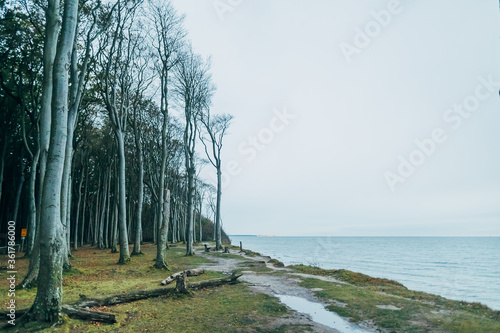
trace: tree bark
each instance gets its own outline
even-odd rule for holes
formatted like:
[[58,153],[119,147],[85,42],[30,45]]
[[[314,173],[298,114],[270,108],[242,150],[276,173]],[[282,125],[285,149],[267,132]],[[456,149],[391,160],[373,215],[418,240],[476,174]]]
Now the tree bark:
[[[61,221],[61,194],[62,176],[64,165],[67,130],[68,102],[68,83],[69,77],[68,72],[76,27],[78,8],[78,0],[67,0],[65,4],[61,35],[57,43],[57,51],[54,63],[53,80],[54,84],[51,113],[51,131],[46,173],[42,193],[42,198],[40,232],[40,263],[37,294],[33,305],[30,311],[30,317],[38,321],[59,322],[62,308],[62,269],[65,243]],[[46,11],[57,17],[58,7],[52,7]],[[54,5],[53,1],[49,1],[49,5]],[[49,25],[51,20],[47,20],[47,28]]]
[[130,257],[128,245],[128,240],[126,214],[126,189],[125,166],[125,151],[123,133],[119,130],[115,130],[115,134],[117,139],[118,153],[118,169],[119,175],[118,179],[119,187],[119,194],[118,192],[119,199],[118,222],[119,237],[120,253],[119,264],[124,264],[130,261]]
[[[163,268],[168,269],[168,266],[165,259],[165,252],[167,248],[167,242],[168,222],[169,216],[167,215],[162,221],[158,235],[157,254],[155,265],[156,268],[163,269]],[[165,193],[163,207],[163,212],[169,213],[170,209],[170,191],[167,189],[165,189]]]
[[137,119],[137,114],[135,118],[134,131],[134,135],[136,148],[136,152],[138,163],[138,199],[136,225],[135,240],[132,255],[142,254],[141,250],[142,228],[142,215],[144,195],[144,167],[142,147],[142,141],[140,133],[136,119]]
[[37,212],[35,192],[36,194],[36,183],[37,169],[40,153],[38,146],[35,152],[33,155],[31,165],[29,185],[29,207],[28,230],[27,245],[26,256],[31,257],[32,252],[35,241],[36,225],[36,218]]
[[221,181],[222,175],[220,167],[218,167],[217,170],[217,187],[216,208],[216,250],[220,250],[222,249],[221,232],[222,232],[220,210],[221,212],[221,190],[222,186]]

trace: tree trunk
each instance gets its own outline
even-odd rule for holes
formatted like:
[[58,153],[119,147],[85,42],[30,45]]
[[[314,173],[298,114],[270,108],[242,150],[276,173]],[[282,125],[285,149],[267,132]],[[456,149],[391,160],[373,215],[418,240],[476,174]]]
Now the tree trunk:
[[85,170],[85,189],[83,202],[82,213],[81,229],[80,236],[80,245],[83,246],[84,244],[84,230],[86,218],[87,194],[88,196],[88,171],[86,167]]
[[30,176],[29,185],[29,207],[28,230],[27,245],[26,256],[31,257],[35,240],[37,214],[36,199],[35,195],[36,189],[36,185],[37,167],[39,159],[40,153],[39,147],[37,148],[33,156],[31,164]]
[[125,158],[124,135],[120,130],[115,130],[117,141],[119,160],[118,169],[119,175],[118,179],[119,185],[119,194],[118,192],[119,200],[118,223],[119,236],[120,252],[119,264],[124,264],[130,261],[130,257],[128,245],[128,241],[126,213],[126,189],[125,166]]
[[199,241],[201,242],[203,241],[202,234],[202,211],[203,197],[201,197],[200,200],[199,220]]
[[104,241],[104,245],[105,249],[110,247],[109,236],[109,227],[111,204],[111,178],[112,176],[111,171],[111,167],[108,171],[107,193],[106,204],[106,213],[105,220]]
[[221,218],[220,214],[221,206],[221,190],[222,186],[221,181],[221,170],[220,168],[221,167],[217,168],[217,187],[216,208],[216,217],[215,215],[216,221],[216,250],[221,250],[222,248],[221,233]]
[[[188,171],[188,187],[187,208],[186,212],[187,216],[186,218],[187,222],[187,236],[186,255],[190,256],[194,255],[193,241],[193,237],[194,233],[193,234],[194,220],[193,212],[194,186],[194,168],[190,168]],[[192,160],[191,164],[194,162]]]
[[105,204],[106,204],[107,194],[108,196],[107,190],[107,186],[108,182],[107,178],[108,176],[108,172],[106,172],[101,186],[103,187],[103,189],[101,197],[101,204],[99,221],[98,236],[98,248],[100,249],[104,249],[104,225],[105,213],[107,208]]
[[[167,248],[166,243],[167,243],[168,221],[168,215],[163,217],[164,218],[160,227],[159,233],[158,235],[157,254],[156,260],[155,267],[161,269],[165,268],[168,269],[168,266],[165,259],[165,252]],[[165,189],[165,197],[163,205],[163,212],[167,212],[167,215],[170,210],[170,191],[167,189]]]
[[[40,263],[37,294],[30,312],[32,318],[38,321],[59,322],[62,308],[62,276],[64,249],[64,238],[61,221],[61,189],[64,164],[67,133],[68,99],[68,70],[71,59],[71,53],[75,34],[78,10],[78,0],[66,0],[64,8],[64,16],[54,64],[53,78],[54,86],[51,112],[51,133],[47,166],[42,194],[40,229]],[[57,16],[58,7],[52,7],[47,10],[47,29],[52,21],[49,16]],[[49,1],[49,7],[57,1]]]
[[[139,185],[138,194],[138,199],[136,224],[135,241],[133,250],[132,255],[137,255],[142,253],[140,248],[141,244],[142,232],[142,212],[143,208],[144,186],[143,184],[144,180],[144,171],[142,147],[142,143],[137,123],[136,123],[134,127],[134,134],[136,147],[136,151],[138,162],[138,187]],[[168,238],[167,241],[168,244]]]
[[[74,132],[76,121],[76,109],[71,106],[67,118],[67,137],[65,149],[65,157],[63,171],[61,193],[61,217],[65,235],[66,243],[66,250],[70,255],[70,244],[69,240],[70,228],[70,224],[71,198],[71,176],[73,156],[73,144]],[[69,263],[66,258],[65,263],[66,267]]]
[[76,214],[74,232],[74,240],[73,249],[75,252],[78,248],[78,229],[79,223],[80,211],[82,195],[81,190],[82,192],[82,187],[84,179],[85,171],[83,171],[80,180],[78,187],[78,195],[76,209]]

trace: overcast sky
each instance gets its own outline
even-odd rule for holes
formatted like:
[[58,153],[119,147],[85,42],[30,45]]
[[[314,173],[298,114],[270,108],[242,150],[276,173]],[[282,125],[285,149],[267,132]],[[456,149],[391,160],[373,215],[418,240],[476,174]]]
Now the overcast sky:
[[[214,81],[218,88],[211,112],[233,114],[235,118],[224,145],[223,158],[225,178],[222,206],[224,228],[230,234],[366,236],[479,236],[500,235],[500,103],[498,93],[500,85],[500,18],[498,0],[411,0],[405,1],[373,0],[173,0],[174,4],[186,17],[186,26],[196,51],[205,56],[212,55]],[[207,166],[203,174],[208,180],[214,172]]]

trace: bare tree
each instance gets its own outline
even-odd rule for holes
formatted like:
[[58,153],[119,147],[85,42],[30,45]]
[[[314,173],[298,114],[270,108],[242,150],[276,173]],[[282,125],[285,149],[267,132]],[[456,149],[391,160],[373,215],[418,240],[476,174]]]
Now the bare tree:
[[162,125],[161,136],[162,140],[161,151],[161,159],[159,183],[159,202],[161,214],[158,225],[157,242],[157,254],[155,267],[160,268],[166,268],[165,251],[168,248],[167,241],[170,208],[166,209],[171,206],[166,204],[165,195],[167,159],[168,154],[167,147],[167,131],[169,119],[169,90],[170,80],[169,76],[172,69],[179,61],[179,50],[181,49],[185,35],[186,34],[182,26],[184,17],[177,14],[170,1],[164,2],[158,2],[150,1],[151,19],[154,27],[152,37],[153,41],[153,46],[156,51],[157,63],[156,68],[160,81],[160,111],[162,115]]
[[193,235],[194,221],[193,214],[194,204],[193,206],[195,185],[194,179],[195,173],[195,146],[198,127],[197,120],[201,112],[210,105],[211,98],[215,89],[212,83],[209,71],[211,66],[209,61],[204,61],[200,56],[194,54],[190,48],[183,57],[176,69],[176,92],[184,110],[185,120],[184,140],[185,166],[187,177],[187,205],[186,209],[187,231],[186,229],[187,236],[186,255],[193,255]]
[[120,250],[119,264],[124,264],[130,260],[128,244],[126,192],[125,157],[125,135],[127,128],[127,120],[130,106],[134,80],[133,63],[134,59],[137,55],[138,46],[141,41],[136,32],[134,23],[137,10],[142,1],[124,0],[118,0],[111,10],[110,34],[103,34],[100,43],[100,57],[99,61],[103,72],[100,73],[98,82],[101,95],[112,125],[118,150],[118,178],[119,198],[118,223]]
[[223,145],[223,139],[226,134],[231,122],[233,116],[228,114],[216,115],[211,119],[210,110],[207,110],[206,114],[201,114],[200,119],[204,126],[206,131],[205,137],[200,130],[200,139],[204,146],[207,157],[211,164],[215,167],[217,174],[217,190],[215,216],[215,230],[216,250],[222,250],[221,219],[221,206],[222,184],[222,173],[221,152]]

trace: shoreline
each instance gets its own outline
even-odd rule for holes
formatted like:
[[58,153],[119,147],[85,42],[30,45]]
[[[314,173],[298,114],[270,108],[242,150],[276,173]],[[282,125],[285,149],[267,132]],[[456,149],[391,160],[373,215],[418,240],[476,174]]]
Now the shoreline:
[[[463,327],[478,327],[476,331],[487,332],[496,332],[500,327],[500,311],[491,308],[481,303],[452,300],[439,295],[409,289],[399,282],[389,279],[372,277],[364,274],[341,269],[324,269],[303,264],[286,266],[278,260],[258,252],[243,249],[252,256],[267,258],[266,266],[269,262],[282,269],[290,269],[294,275],[307,279],[301,285],[313,291],[320,301],[327,309],[340,315],[349,320],[353,320],[352,312],[342,310],[349,304],[335,299],[335,293],[325,293],[325,288],[321,288],[334,282],[336,288],[342,285],[350,284],[355,288],[361,289],[374,288],[374,294],[384,295],[386,301],[392,297],[406,300],[412,302],[419,302],[424,308],[428,305],[431,319],[435,324],[428,323],[428,319],[420,321],[420,329],[440,332],[439,326],[443,325],[447,327],[443,332],[454,326],[453,332],[467,332],[471,330]],[[367,312],[367,316],[360,316],[354,319],[354,324],[361,324],[361,328],[371,331],[390,332],[391,329],[378,324],[375,316],[369,316],[373,309]],[[476,326],[481,321],[480,317],[472,319],[466,311],[470,310],[477,315],[481,313],[486,314],[492,319],[494,328],[490,330],[485,327]],[[389,304],[375,304],[376,309],[389,313],[402,311],[405,306],[397,306],[388,301]],[[465,324],[461,328],[450,323],[443,317],[454,316],[463,321],[472,321]]]
[[[407,246],[405,240],[409,237],[341,237],[319,236],[278,236],[273,240],[257,239],[252,236],[230,236],[234,242],[243,241],[243,245],[274,257],[288,265],[308,265],[328,270],[340,268],[372,276],[398,281],[413,290],[438,295],[453,300],[474,303],[478,302],[495,310],[500,311],[500,286],[494,278],[500,271],[495,263],[490,257],[480,254],[477,261],[470,262],[470,257],[474,246],[482,242],[476,237],[459,238],[455,237],[447,237],[445,241],[437,237],[412,237]],[[491,251],[498,248],[497,243],[492,241],[487,237],[487,249]],[[422,246],[427,248],[419,252]],[[434,247],[438,253],[433,253]],[[458,253],[456,256],[449,253]]]

